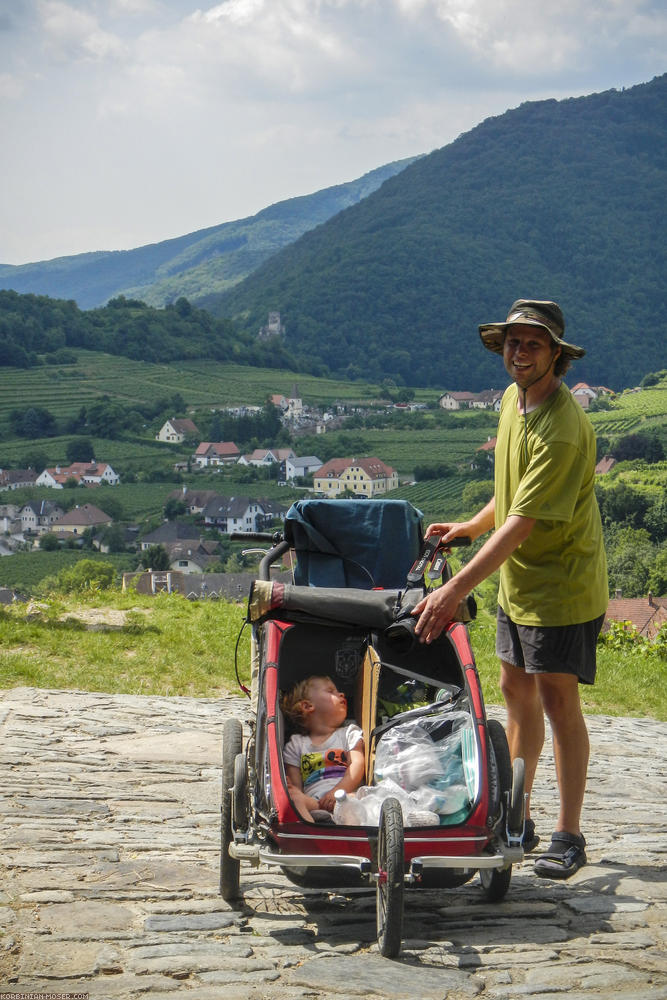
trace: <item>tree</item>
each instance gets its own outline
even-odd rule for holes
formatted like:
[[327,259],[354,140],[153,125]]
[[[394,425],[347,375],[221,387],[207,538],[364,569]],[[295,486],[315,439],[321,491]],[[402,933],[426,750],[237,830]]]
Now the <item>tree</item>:
[[414,477],[417,482],[446,478],[455,475],[456,470],[451,465],[441,462],[441,463],[425,465],[417,465],[414,469]]
[[236,553],[232,553],[226,561],[224,567],[224,571],[227,573],[239,573],[244,571],[244,567],[240,558]]
[[21,467],[34,470],[39,473],[45,469],[48,465],[48,457],[45,452],[38,450],[32,450],[24,453],[20,461]]
[[66,447],[66,457],[69,464],[77,462],[89,462],[94,459],[95,450],[92,440],[87,437],[75,437],[70,440]]
[[644,525],[651,535],[654,541],[661,542],[667,538],[667,496],[661,496],[651,503],[646,512],[644,519]]
[[119,524],[113,524],[102,528],[97,534],[100,540],[107,548],[110,553],[120,553],[125,551],[126,547],[124,530]]
[[605,488],[598,486],[596,492],[603,522],[607,524],[628,525],[638,527],[642,524],[648,506],[648,502],[645,496],[622,481]]
[[115,582],[116,572],[114,566],[110,563],[89,559],[81,559],[72,566],[62,570],[54,577],[45,578],[41,583],[39,589],[39,594],[45,594],[55,590],[66,593],[87,590],[94,590],[109,589]]
[[183,515],[186,514],[187,510],[185,503],[181,500],[173,497],[168,499],[164,507],[164,515],[167,520],[174,520]]
[[53,415],[43,407],[35,406],[24,410],[14,409],[9,413],[9,422],[12,432],[17,436],[31,438],[39,438],[52,436],[57,433],[56,421]]
[[667,545],[663,544],[658,552],[656,557],[650,569],[648,580],[648,590],[659,596],[667,596]]
[[612,455],[619,461],[639,459],[643,458],[650,463],[664,460],[664,449],[657,435],[644,432],[638,432],[621,438],[615,443],[612,449]]
[[59,541],[55,534],[51,533],[44,533],[39,540],[39,546],[42,551],[54,551],[59,549]]
[[466,484],[462,493],[462,505],[464,510],[469,511],[476,511],[485,506],[494,495],[494,484],[493,480],[486,480],[484,481],[476,480]]
[[637,597],[646,595],[649,588],[649,576],[656,552],[647,531],[627,526],[614,526],[605,530],[605,544],[607,555],[610,591],[620,590],[627,597]]
[[145,569],[149,569],[161,571],[168,570],[170,566],[170,561],[168,553],[166,549],[162,544],[154,545],[141,552],[140,565]]
[[90,433],[97,437],[112,439],[116,438],[125,424],[126,415],[123,407],[118,403],[111,401],[108,397],[104,397],[101,401],[88,407],[87,412],[87,426]]

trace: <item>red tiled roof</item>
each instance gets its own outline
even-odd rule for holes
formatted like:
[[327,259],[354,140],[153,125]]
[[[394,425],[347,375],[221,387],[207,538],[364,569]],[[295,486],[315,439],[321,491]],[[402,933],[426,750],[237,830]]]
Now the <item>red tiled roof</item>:
[[317,478],[322,478],[330,475],[338,477],[347,469],[353,467],[357,467],[363,469],[371,479],[377,479],[387,477],[394,474],[394,470],[379,459],[375,457],[361,458],[363,459],[337,458],[331,459],[320,468],[315,474]]
[[622,622],[629,621],[641,636],[652,639],[667,620],[667,598],[657,598],[650,595],[648,597],[636,598],[614,598],[610,599],[606,614],[605,625],[610,621]]

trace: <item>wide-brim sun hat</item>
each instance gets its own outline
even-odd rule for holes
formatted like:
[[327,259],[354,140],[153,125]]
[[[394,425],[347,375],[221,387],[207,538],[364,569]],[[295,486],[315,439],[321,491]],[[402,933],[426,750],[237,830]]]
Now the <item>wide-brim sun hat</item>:
[[502,355],[506,329],[515,324],[534,326],[544,329],[548,333],[555,344],[561,347],[564,355],[572,359],[581,358],[585,353],[584,349],[576,345],[566,342],[563,338],[565,323],[561,309],[555,302],[519,299],[514,302],[509,311],[506,321],[480,325],[479,332],[484,346],[495,353]]

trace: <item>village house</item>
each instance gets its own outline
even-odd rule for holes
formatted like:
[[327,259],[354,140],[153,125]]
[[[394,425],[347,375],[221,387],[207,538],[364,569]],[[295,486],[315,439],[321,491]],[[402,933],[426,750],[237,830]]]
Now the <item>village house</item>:
[[74,480],[80,485],[91,487],[104,484],[114,486],[120,484],[120,478],[108,463],[99,463],[94,460],[88,463],[76,462],[68,466],[60,466],[44,469],[37,478],[35,485],[58,489],[62,489],[68,480]]
[[239,465],[250,465],[258,467],[265,467],[276,463],[280,463],[296,457],[291,448],[283,448],[265,449],[257,448],[251,453],[241,456],[238,461]]
[[85,504],[74,508],[53,522],[51,526],[50,531],[58,536],[73,535],[82,535],[87,530],[109,526],[113,523],[113,519],[97,507],[91,504]]
[[37,478],[37,473],[32,469],[0,469],[0,491],[14,490],[35,485]]
[[202,535],[199,528],[189,523],[174,520],[164,522],[157,528],[143,536],[140,545],[142,552],[154,545],[162,545],[166,548],[177,543],[182,543],[196,548],[202,540]]
[[322,465],[314,476],[314,490],[327,497],[333,497],[347,490],[360,496],[371,497],[386,493],[398,487],[398,475],[393,469],[376,457],[361,458],[334,458]]
[[495,449],[497,442],[497,436],[488,436],[486,441],[476,449],[476,454],[480,454],[480,458],[485,455],[488,460],[490,468],[493,466],[495,458]]
[[64,516],[64,509],[54,502],[46,500],[33,500],[22,506],[18,512],[17,516],[21,523],[23,531],[34,534],[41,534],[50,531],[54,523]]
[[322,466],[322,461],[315,456],[305,456],[303,457],[295,457],[291,459],[286,459],[284,463],[281,463],[281,479],[286,482],[292,482],[298,477],[304,477],[316,473]]
[[218,495],[215,490],[201,490],[191,489],[185,485],[180,489],[174,490],[168,495],[168,499],[180,501],[185,505],[186,513],[192,516],[202,515],[204,509],[209,502]]
[[12,503],[8,504],[0,504],[0,535],[17,535],[22,533],[23,527],[20,516],[21,505]]
[[457,410],[469,408],[488,409],[499,411],[502,398],[502,391],[492,389],[476,393],[466,391],[454,392],[445,392],[439,398],[439,406],[447,410]]
[[662,625],[667,624],[667,597],[656,598],[649,592],[648,597],[632,598],[623,598],[621,591],[616,591],[615,596],[610,598],[605,618],[604,631],[608,630],[610,622],[627,622],[641,637],[651,640],[655,638]]
[[188,575],[204,573],[209,567],[217,562],[219,558],[220,547],[218,542],[213,540],[204,540],[195,546],[180,542],[165,545],[170,561],[170,569]]
[[204,522],[206,526],[215,527],[223,533],[230,533],[236,531],[247,531],[251,532],[269,530],[274,519],[284,520],[285,508],[273,501],[252,499],[245,496],[237,497],[216,497],[207,505],[204,511]]
[[587,410],[592,402],[598,399],[602,396],[608,396],[613,395],[613,391],[603,386],[591,386],[584,382],[579,382],[570,390],[575,399],[579,402],[583,409]]
[[240,456],[240,452],[237,446],[232,442],[202,442],[198,446],[193,456],[193,462],[200,468],[236,463]]
[[167,443],[172,443],[181,444],[187,438],[200,438],[200,432],[192,420],[188,418],[172,418],[166,421],[156,436],[156,440]]
[[280,394],[274,394],[270,397],[270,401],[276,408],[280,409],[283,416],[286,420],[294,421],[300,419],[304,413],[303,401],[298,395],[298,391],[295,385],[292,397],[287,397]]

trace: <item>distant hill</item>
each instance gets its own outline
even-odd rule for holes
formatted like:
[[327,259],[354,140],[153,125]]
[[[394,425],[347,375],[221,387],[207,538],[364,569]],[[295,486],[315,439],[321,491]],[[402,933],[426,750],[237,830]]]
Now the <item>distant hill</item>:
[[86,309],[105,304],[110,298],[122,295],[140,299],[153,306],[163,306],[183,296],[195,302],[204,295],[222,291],[243,279],[274,253],[345,208],[355,204],[377,189],[384,181],[414,162],[414,157],[382,166],[353,181],[277,203],[248,218],[215,226],[187,235],[127,251],[104,251],[57,258],[49,261],[19,265],[0,265],[0,288],[76,301],[80,308]]
[[456,389],[479,389],[505,383],[499,360],[479,346],[477,323],[504,319],[509,306],[516,297],[554,298],[563,306],[571,339],[587,348],[587,356],[574,367],[575,379],[617,387],[638,381],[646,370],[667,366],[665,322],[665,205],[667,201],[667,74],[645,84],[575,99],[531,102],[489,120],[386,181],[382,188],[280,251],[231,291],[198,299],[198,305],[239,322],[253,335],[271,310],[279,311],[286,328],[284,347],[302,369],[351,377],[361,374],[376,380],[388,375],[411,384]]

